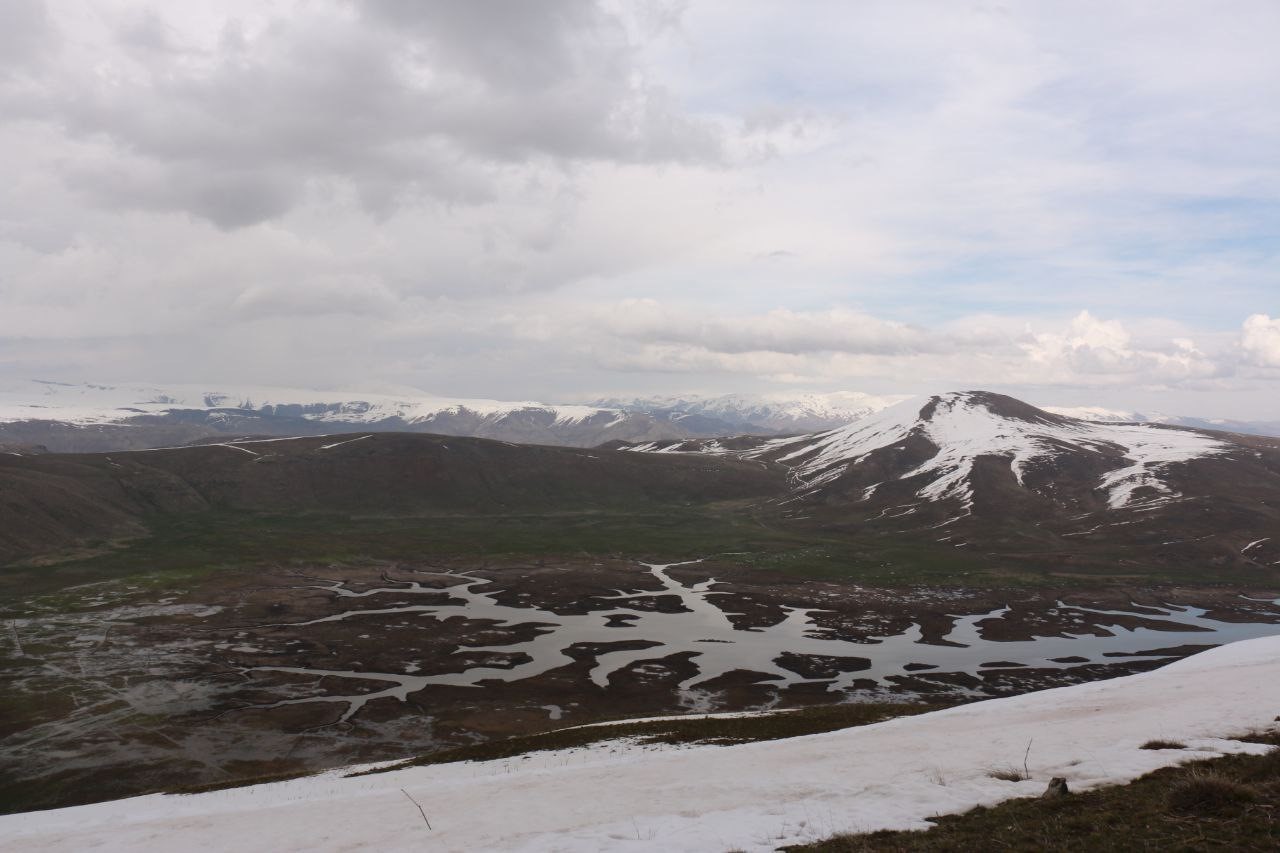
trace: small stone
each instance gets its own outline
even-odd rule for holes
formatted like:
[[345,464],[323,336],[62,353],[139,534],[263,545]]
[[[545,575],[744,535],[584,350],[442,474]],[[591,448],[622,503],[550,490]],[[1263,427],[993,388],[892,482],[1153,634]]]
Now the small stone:
[[1070,794],[1066,779],[1061,777],[1053,777],[1049,783],[1048,787],[1041,797],[1048,799],[1064,797]]

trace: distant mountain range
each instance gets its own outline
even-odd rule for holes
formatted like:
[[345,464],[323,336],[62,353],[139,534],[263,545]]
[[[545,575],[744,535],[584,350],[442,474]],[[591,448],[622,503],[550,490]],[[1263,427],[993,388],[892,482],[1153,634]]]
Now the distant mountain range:
[[316,391],[263,387],[224,390],[198,386],[78,385],[49,382],[34,382],[0,393],[0,444],[14,448],[41,446],[54,452],[96,452],[183,445],[238,436],[305,436],[376,430],[482,437],[512,442],[589,447],[611,439],[647,440],[689,436],[695,434],[662,418],[604,407],[435,397],[415,390],[392,390],[385,393]]
[[1100,407],[1067,407],[1045,406],[1044,410],[1052,413],[1087,421],[1127,423],[1151,423],[1256,435],[1280,436],[1280,421],[1246,421],[1216,418],[1212,419],[1186,416],[1172,416],[1159,413],[1109,409]]
[[[840,428],[906,399],[903,395],[873,395],[856,392],[598,399],[586,405],[439,397],[413,389],[392,388],[373,391],[333,392],[267,387],[242,387],[228,390],[201,386],[107,385],[33,381],[0,389],[0,448],[13,452],[99,452],[183,445],[239,437],[309,436],[360,431],[402,431],[488,438],[519,443],[590,447],[609,442],[666,442],[694,438],[792,435]],[[1280,424],[1200,419],[1094,408],[1050,408],[1046,411],[1086,420],[1165,424],[1264,435],[1280,435]]]
[[521,443],[590,447],[614,440],[647,441],[742,434],[772,435],[793,434],[837,427],[898,401],[901,397],[842,392],[828,394],[653,398],[599,400],[586,405],[439,397],[411,389],[392,389],[379,392],[328,392],[268,387],[243,387],[229,390],[195,386],[104,385],[34,381],[0,391],[0,445],[15,451],[39,447],[56,452],[97,452],[181,445],[238,436],[304,436],[372,430],[414,432],[477,437]]

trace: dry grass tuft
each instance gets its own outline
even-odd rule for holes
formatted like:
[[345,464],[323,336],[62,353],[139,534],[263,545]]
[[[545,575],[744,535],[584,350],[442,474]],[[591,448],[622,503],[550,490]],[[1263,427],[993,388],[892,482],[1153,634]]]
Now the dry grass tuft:
[[1028,780],[1030,777],[1023,770],[1011,767],[1005,767],[1003,768],[995,768],[988,771],[987,775],[991,778],[1011,782],[1019,782]]
[[1166,797],[1166,805],[1170,811],[1191,815],[1221,815],[1237,811],[1259,799],[1259,792],[1249,785],[1209,772],[1196,772],[1172,785]]
[[1179,750],[1187,748],[1185,744],[1175,741],[1160,739],[1153,739],[1144,743],[1140,748],[1146,750]]

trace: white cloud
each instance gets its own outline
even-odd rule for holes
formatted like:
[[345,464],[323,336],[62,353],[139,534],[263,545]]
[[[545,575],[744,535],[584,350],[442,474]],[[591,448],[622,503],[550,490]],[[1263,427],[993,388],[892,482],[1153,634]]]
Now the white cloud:
[[1280,316],[1273,319],[1265,314],[1255,314],[1247,318],[1243,323],[1241,345],[1248,360],[1254,364],[1266,367],[1280,367]]
[[1161,349],[1136,347],[1124,325],[1117,320],[1099,320],[1086,311],[1081,311],[1063,331],[1033,334],[1023,348],[1031,362],[1043,368],[1046,379],[1070,380],[1109,376],[1142,382],[1171,382],[1212,377],[1222,369],[1215,361],[1199,351],[1189,338],[1169,339]]
[[612,304],[551,312],[541,311],[505,315],[498,324],[515,337],[550,349],[568,347],[593,359],[600,368],[616,371],[748,376],[765,382],[817,384],[834,387],[885,377],[898,377],[896,387],[905,390],[1013,384],[1086,388],[1131,387],[1192,387],[1230,375],[1234,365],[1233,348],[1226,344],[1213,353],[1203,351],[1173,323],[1145,324],[1140,342],[1120,320],[1100,319],[1086,311],[1058,323],[983,316],[967,317],[930,327],[906,324],[847,309],[806,312],[777,309],[754,314],[739,311],[709,318],[699,308],[647,299],[631,299]]

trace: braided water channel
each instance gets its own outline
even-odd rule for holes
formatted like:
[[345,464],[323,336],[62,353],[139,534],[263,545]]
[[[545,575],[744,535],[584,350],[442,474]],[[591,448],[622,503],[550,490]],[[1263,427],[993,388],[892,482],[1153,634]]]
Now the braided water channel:
[[[496,645],[458,647],[454,653],[499,652],[518,662],[510,666],[473,665],[451,673],[380,672],[285,666],[257,666],[247,671],[362,680],[387,685],[371,692],[288,698],[256,708],[318,702],[346,704],[339,721],[351,720],[367,703],[386,697],[401,700],[432,685],[483,687],[486,683],[521,681],[576,662],[567,652],[578,645],[628,646],[597,649],[589,677],[596,686],[608,688],[611,675],[636,664],[685,653],[697,671],[678,684],[682,695],[735,670],[759,673],[777,690],[808,682],[835,694],[869,682],[886,686],[907,675],[919,680],[945,674],[973,674],[1001,667],[1059,670],[1082,665],[1171,660],[1183,654],[1172,650],[1183,645],[1208,646],[1279,633],[1280,625],[1270,621],[1228,622],[1207,618],[1205,609],[1189,606],[1137,607],[1132,610],[1103,610],[1057,603],[1055,614],[1083,626],[1098,616],[1121,616],[1142,621],[1137,627],[1088,627],[1089,633],[1036,636],[1026,640],[998,641],[985,638],[983,628],[1008,613],[1007,606],[978,614],[955,616],[951,630],[938,642],[924,642],[919,624],[899,633],[856,641],[840,638],[814,620],[820,609],[784,608],[784,618],[769,626],[736,627],[731,613],[716,604],[715,578],[686,585],[668,574],[674,564],[644,564],[662,588],[594,596],[601,608],[584,614],[563,614],[533,606],[506,606],[484,589],[494,581],[461,573],[442,576],[459,582],[443,589],[414,582],[357,591],[336,580],[320,587],[343,599],[390,595],[449,595],[446,603],[346,610],[321,618],[288,624],[292,629],[381,616],[410,615],[436,620],[484,620],[505,628],[534,625],[541,632],[531,639]],[[781,665],[790,655],[846,660],[848,669],[829,677],[810,678]],[[677,596],[684,610],[665,613],[628,606],[627,602],[662,596]]]

